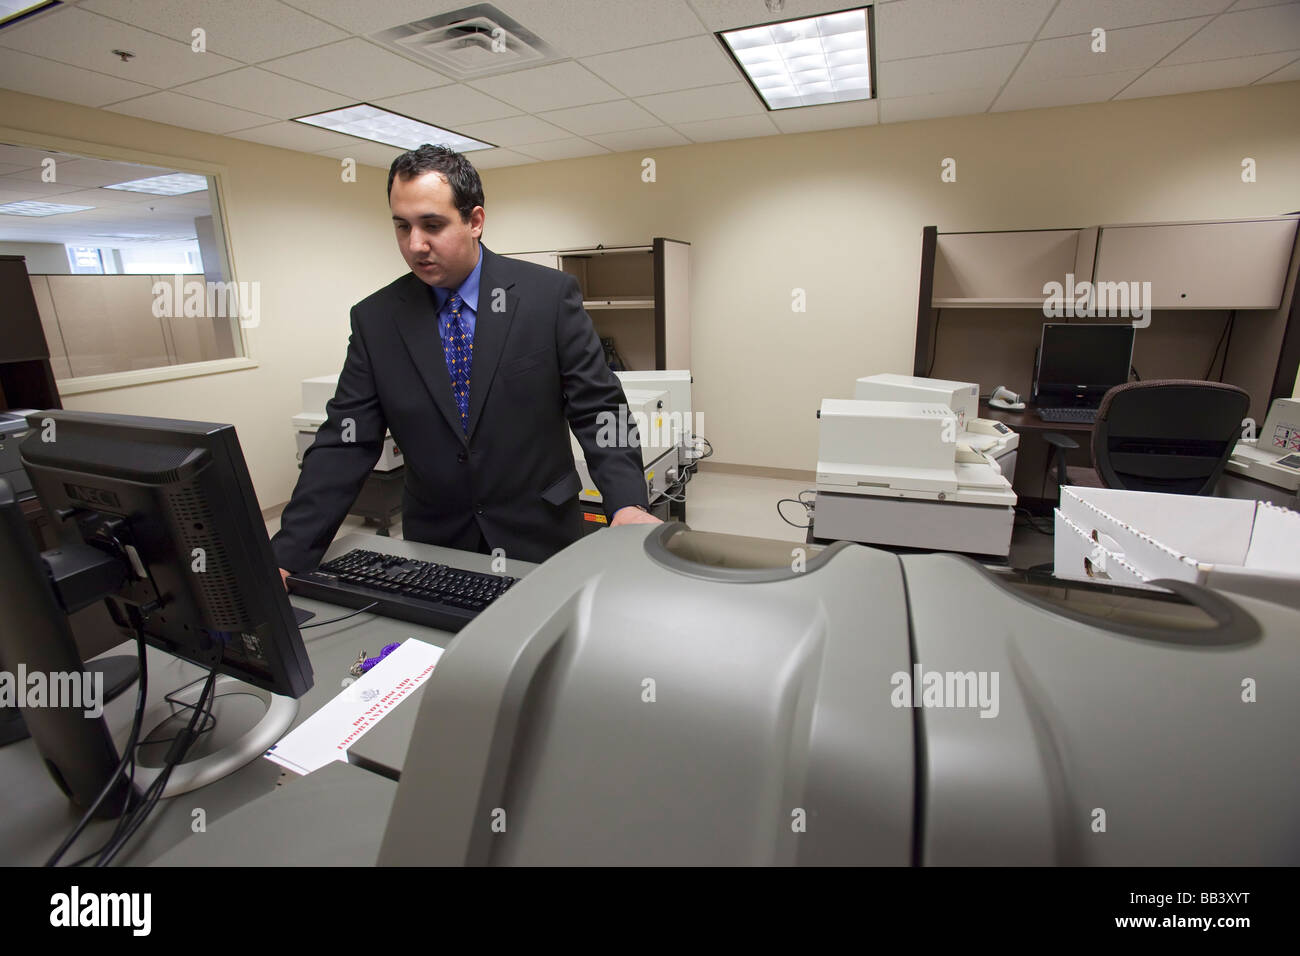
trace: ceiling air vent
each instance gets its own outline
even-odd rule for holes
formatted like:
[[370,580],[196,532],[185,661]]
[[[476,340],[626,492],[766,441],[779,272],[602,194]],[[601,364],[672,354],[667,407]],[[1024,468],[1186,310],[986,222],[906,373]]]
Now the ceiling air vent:
[[371,34],[370,38],[392,50],[452,78],[462,79],[512,71],[539,65],[559,59],[561,55],[530,31],[490,4],[483,3]]

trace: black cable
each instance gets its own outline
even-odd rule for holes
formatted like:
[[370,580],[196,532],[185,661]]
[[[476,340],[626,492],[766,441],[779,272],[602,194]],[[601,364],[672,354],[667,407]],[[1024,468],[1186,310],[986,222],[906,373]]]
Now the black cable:
[[1209,366],[1205,374],[1204,379],[1208,381],[1213,371],[1215,363],[1218,359],[1220,347],[1222,346],[1235,316],[1235,310],[1229,312],[1228,318],[1225,323],[1219,339],[1212,354]]
[[935,320],[931,335],[931,348],[928,366],[925,377],[929,377],[933,371],[934,366],[937,356],[937,341],[939,326],[942,315],[942,309],[938,309],[935,314]]
[[122,817],[127,816],[131,810],[129,796],[134,790],[134,759],[135,745],[142,727],[147,691],[147,670],[145,636],[142,621],[136,627],[137,654],[139,671],[137,696],[132,725],[122,758],[101,791],[74,828],[46,862],[45,866],[54,867],[85,829],[102,803],[110,794],[127,767],[131,766],[131,775],[128,779],[128,806],[123,808]]
[[1227,358],[1230,352],[1231,340],[1235,326],[1236,311],[1235,309],[1230,312],[1226,341],[1225,343],[1218,381],[1222,383],[1226,367]]
[[785,517],[781,509],[782,503],[791,502],[802,505],[805,509],[806,514],[811,510],[810,505],[797,498],[782,498],[777,503],[777,511],[782,520],[794,527],[806,530],[811,528],[811,519],[807,525],[796,524]]
[[135,812],[123,831],[102,853],[96,863],[97,867],[107,866],[127,843],[152,812],[162,795],[173,771],[181,762],[196,738],[195,727],[205,712],[210,712],[211,698],[220,663],[214,663],[189,723],[184,731],[172,744],[167,755],[164,768],[144,796],[144,802]]
[[1018,506],[1014,508],[1014,512],[1023,514],[1029,527],[1041,534],[1054,537],[1054,528],[1051,530],[1046,530],[1037,523],[1037,518],[1027,508]]
[[300,630],[312,627],[322,626],[335,623],[346,620],[359,614],[364,613],[376,607],[380,602],[376,601],[351,613],[332,619],[306,624],[299,625]]

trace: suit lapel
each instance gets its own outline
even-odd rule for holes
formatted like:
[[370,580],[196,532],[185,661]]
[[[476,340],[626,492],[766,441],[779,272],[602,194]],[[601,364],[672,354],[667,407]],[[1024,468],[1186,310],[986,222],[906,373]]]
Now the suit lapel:
[[403,291],[394,319],[397,328],[431,397],[456,436],[465,444],[467,440],[462,430],[459,411],[453,396],[432,295],[428,286],[412,273]]
[[[518,304],[518,297],[510,291],[514,283],[508,274],[508,262],[480,244],[483,261],[479,283],[478,308],[476,316],[470,382],[470,401],[468,413],[469,436],[473,436],[499,363]],[[446,392],[450,397],[450,382],[444,366],[443,371]]]

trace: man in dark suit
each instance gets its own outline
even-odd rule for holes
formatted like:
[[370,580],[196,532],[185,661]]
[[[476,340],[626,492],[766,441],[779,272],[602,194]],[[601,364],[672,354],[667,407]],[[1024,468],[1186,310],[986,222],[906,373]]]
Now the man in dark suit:
[[485,553],[500,547],[511,557],[540,562],[582,536],[580,485],[569,438],[570,425],[580,441],[611,525],[651,522],[636,428],[620,448],[596,439],[621,430],[607,425],[627,413],[623,388],[608,367],[575,279],[566,273],[496,255],[480,243],[485,217],[480,177],[466,158],[446,148],[426,145],[397,157],[389,173],[389,201],[399,246],[411,272],[356,304],[351,311],[351,334],[346,360],[324,424],[303,459],[302,471],[272,544],[283,574],[316,568],[381,452],[389,429],[404,458],[403,538]]

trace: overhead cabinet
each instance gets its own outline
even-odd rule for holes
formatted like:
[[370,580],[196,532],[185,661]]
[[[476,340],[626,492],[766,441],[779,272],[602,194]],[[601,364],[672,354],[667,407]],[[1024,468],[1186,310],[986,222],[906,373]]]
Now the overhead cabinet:
[[647,245],[606,247],[602,246],[539,252],[511,253],[510,257],[565,271],[576,278],[583,297],[583,307],[591,317],[599,337],[611,342],[629,370],[690,369],[690,243],[657,237]]
[[1156,309],[1277,309],[1281,303],[1298,222],[1295,216],[1251,220],[1103,226],[1100,231],[1095,276],[1095,283],[1150,283],[1151,306]]

